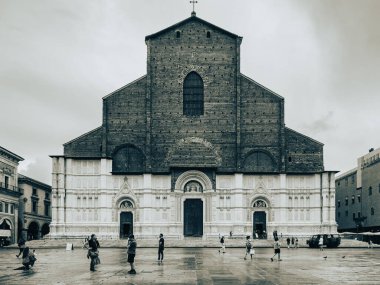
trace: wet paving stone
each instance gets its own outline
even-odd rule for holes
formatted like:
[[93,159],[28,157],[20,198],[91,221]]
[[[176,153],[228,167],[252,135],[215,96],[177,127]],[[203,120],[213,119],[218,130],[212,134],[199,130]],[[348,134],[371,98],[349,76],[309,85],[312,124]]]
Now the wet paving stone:
[[45,284],[63,285],[84,284],[200,284],[258,284],[262,285],[287,284],[380,284],[380,249],[352,248],[333,249],[322,252],[315,249],[282,249],[281,257],[282,261],[269,261],[274,251],[269,248],[257,248],[253,259],[244,260],[244,249],[238,248],[228,249],[228,252],[222,255],[212,248],[165,248],[165,255],[163,264],[156,262],[157,249],[147,248],[138,248],[136,258],[136,275],[128,275],[130,269],[127,259],[126,249],[120,248],[100,248],[100,254],[101,264],[97,266],[97,272],[89,272],[89,261],[86,257],[86,250],[80,248],[70,252],[63,249],[38,249],[36,266],[29,271],[13,270],[21,265],[21,259],[15,258],[18,249],[0,248],[0,284],[12,285]]

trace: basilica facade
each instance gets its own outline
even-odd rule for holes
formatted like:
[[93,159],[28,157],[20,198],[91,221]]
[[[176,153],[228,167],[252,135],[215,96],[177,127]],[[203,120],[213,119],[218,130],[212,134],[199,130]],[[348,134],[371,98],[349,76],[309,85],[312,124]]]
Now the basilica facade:
[[128,84],[103,98],[103,118],[101,126],[64,144],[64,154],[52,156],[52,219],[50,235],[54,237],[80,237],[93,233],[106,238],[124,238],[132,233],[141,238],[152,238],[163,232],[167,238],[201,237],[206,239],[229,233],[264,237],[276,229],[278,233],[301,236],[313,233],[336,233],[334,172],[323,170],[323,144],[284,126],[284,98],[240,73],[240,46],[243,38],[199,18],[194,13],[188,18],[145,38],[147,49],[147,74]]

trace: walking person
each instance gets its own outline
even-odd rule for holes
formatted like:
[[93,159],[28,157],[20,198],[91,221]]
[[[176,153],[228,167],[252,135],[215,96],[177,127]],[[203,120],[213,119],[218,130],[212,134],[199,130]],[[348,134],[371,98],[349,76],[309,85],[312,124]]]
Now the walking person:
[[96,271],[95,269],[95,265],[100,263],[98,247],[99,249],[100,245],[97,239],[95,234],[92,234],[91,237],[88,242],[88,251],[87,258],[89,258],[91,259],[90,266],[90,271]]
[[21,254],[22,254],[25,247],[25,243],[26,243],[24,239],[22,238],[24,237],[20,237],[19,241],[18,242],[19,252],[16,256],[18,259]]
[[298,248],[298,238],[296,236],[295,241],[295,248]]
[[319,240],[318,246],[319,244],[320,251],[323,251],[323,236],[321,236]]
[[290,239],[288,236],[287,241],[287,247],[289,250],[290,246]]
[[282,261],[282,259],[280,257],[280,251],[281,245],[279,241],[278,237],[275,238],[274,247],[274,255],[271,259],[272,263],[273,261],[275,256],[278,255],[278,261]]
[[164,256],[164,240],[162,232],[159,236],[159,240],[158,253],[158,262],[161,262],[162,263]]
[[294,248],[295,248],[295,240],[293,236],[291,239],[291,247]]
[[223,235],[220,239],[221,246],[222,247],[218,250],[220,254],[221,250],[224,254],[225,252],[225,242],[224,237]]
[[249,254],[250,254],[252,260],[253,254],[252,243],[250,237],[251,236],[246,236],[246,252],[244,258],[245,261],[248,253]]
[[137,244],[133,234],[132,234],[129,236],[127,248],[128,259],[128,263],[130,263],[131,269],[131,270],[127,272],[130,274],[136,274],[135,268],[134,265],[134,261],[136,253]]

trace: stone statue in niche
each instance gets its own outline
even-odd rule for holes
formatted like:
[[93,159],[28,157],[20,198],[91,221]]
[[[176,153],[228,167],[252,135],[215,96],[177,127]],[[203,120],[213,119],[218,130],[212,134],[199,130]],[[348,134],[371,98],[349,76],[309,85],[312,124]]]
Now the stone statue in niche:
[[184,188],[184,192],[203,192],[203,188],[201,184],[199,182],[195,181],[191,181],[187,183]]
[[260,208],[266,208],[267,206],[266,202],[262,200],[257,200],[253,205],[253,207]]

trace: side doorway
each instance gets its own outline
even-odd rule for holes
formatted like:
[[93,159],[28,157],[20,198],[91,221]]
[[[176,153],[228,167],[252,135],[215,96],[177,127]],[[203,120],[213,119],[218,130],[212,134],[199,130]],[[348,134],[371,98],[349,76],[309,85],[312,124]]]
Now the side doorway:
[[253,237],[256,238],[261,239],[265,239],[267,238],[266,223],[266,212],[264,211],[255,211],[253,215]]
[[120,239],[124,239],[129,237],[130,234],[133,234],[133,213],[131,212],[121,212],[120,215]]

